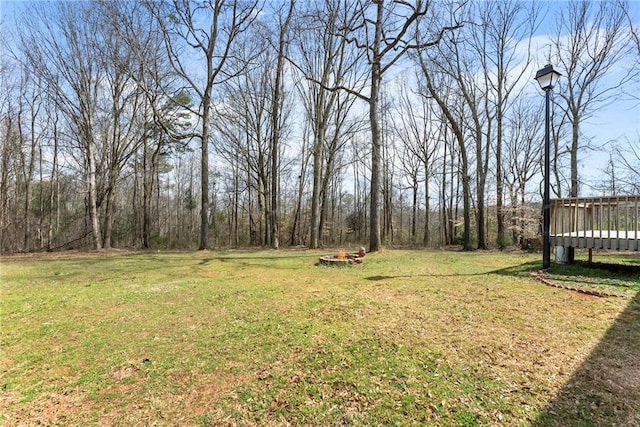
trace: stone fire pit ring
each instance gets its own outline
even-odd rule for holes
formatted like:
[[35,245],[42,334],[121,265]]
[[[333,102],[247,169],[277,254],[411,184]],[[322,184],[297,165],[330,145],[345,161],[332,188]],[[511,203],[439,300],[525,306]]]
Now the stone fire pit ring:
[[319,263],[322,265],[335,266],[340,267],[344,267],[362,263],[365,255],[365,251],[364,248],[361,248],[358,254],[348,254],[341,250],[338,255],[329,255],[323,256],[319,258]]

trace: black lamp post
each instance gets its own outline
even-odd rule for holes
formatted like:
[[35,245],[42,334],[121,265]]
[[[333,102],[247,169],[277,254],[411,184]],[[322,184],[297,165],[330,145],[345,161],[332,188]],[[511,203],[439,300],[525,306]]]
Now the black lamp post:
[[550,266],[550,93],[554,86],[557,82],[561,74],[555,70],[552,65],[549,64],[537,71],[535,78],[545,92],[545,130],[544,173],[543,217],[543,269],[548,269]]

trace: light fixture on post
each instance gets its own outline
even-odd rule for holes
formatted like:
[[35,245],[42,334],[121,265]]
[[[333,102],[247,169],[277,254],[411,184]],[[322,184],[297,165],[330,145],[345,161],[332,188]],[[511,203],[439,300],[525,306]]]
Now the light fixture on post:
[[544,184],[543,207],[543,269],[548,269],[550,266],[550,93],[557,82],[561,74],[555,70],[552,65],[549,64],[537,71],[535,78],[538,82],[540,86],[545,92],[545,134],[544,167]]

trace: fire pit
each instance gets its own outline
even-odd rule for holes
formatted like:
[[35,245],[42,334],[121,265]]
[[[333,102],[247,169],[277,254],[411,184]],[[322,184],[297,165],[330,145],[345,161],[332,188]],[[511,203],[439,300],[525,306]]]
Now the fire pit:
[[340,250],[337,255],[329,255],[321,257],[319,259],[320,264],[324,265],[337,266],[343,267],[362,263],[365,255],[365,251],[362,247],[357,254],[347,254],[344,250]]

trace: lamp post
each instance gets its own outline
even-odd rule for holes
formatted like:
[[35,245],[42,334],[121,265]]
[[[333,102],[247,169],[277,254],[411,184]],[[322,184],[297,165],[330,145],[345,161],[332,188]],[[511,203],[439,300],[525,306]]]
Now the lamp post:
[[557,82],[561,74],[555,70],[552,65],[549,64],[537,71],[535,78],[538,82],[540,86],[545,92],[545,132],[544,167],[544,184],[543,207],[543,269],[548,269],[550,266],[550,93]]

